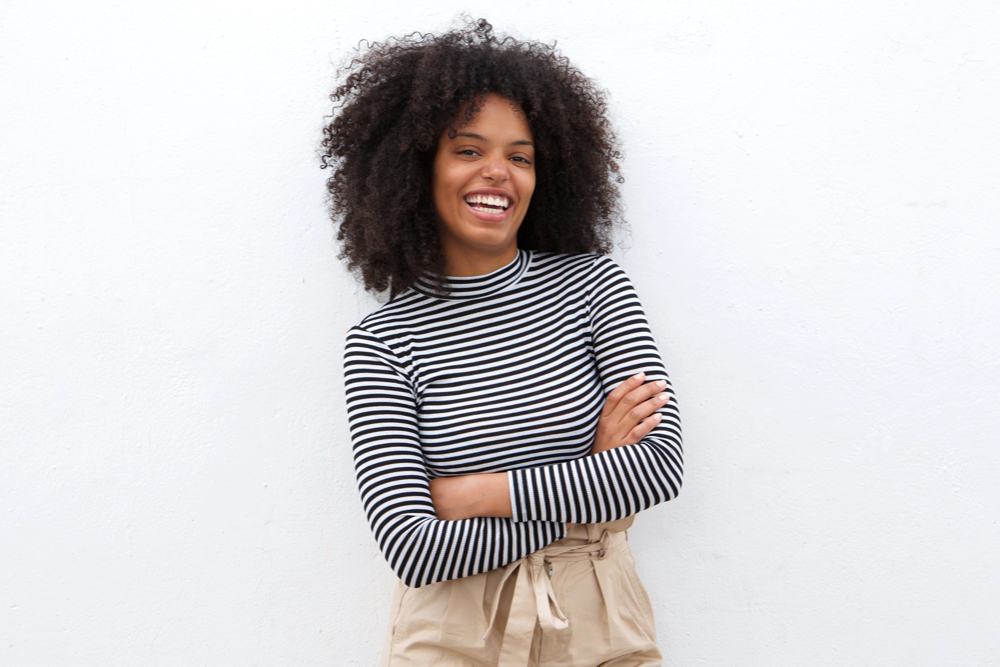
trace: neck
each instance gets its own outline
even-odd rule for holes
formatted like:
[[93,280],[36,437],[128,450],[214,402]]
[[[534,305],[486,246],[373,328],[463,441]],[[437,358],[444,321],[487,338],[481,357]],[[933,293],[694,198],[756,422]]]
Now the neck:
[[492,254],[464,252],[460,253],[449,253],[445,250],[445,275],[455,277],[470,277],[489,274],[511,263],[517,256],[518,250],[516,246],[511,246],[509,250],[505,250],[501,255]]

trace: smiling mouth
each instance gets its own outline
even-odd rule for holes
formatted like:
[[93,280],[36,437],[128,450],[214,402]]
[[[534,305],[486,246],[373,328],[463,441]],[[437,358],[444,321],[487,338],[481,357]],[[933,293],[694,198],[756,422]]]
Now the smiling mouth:
[[489,195],[470,195],[464,198],[465,202],[474,210],[486,213],[499,213],[505,211],[510,207],[511,203],[509,198],[503,196]]

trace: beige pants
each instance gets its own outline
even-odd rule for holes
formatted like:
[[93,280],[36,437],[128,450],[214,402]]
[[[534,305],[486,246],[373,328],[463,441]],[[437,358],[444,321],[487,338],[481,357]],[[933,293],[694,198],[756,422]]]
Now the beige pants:
[[470,665],[591,667],[595,665],[636,666],[661,665],[649,599],[636,574],[624,530],[632,524],[631,518],[609,523],[570,526],[567,537],[505,567],[471,577],[411,588],[397,581],[390,614],[391,621],[379,665],[395,667],[405,665],[435,666]]

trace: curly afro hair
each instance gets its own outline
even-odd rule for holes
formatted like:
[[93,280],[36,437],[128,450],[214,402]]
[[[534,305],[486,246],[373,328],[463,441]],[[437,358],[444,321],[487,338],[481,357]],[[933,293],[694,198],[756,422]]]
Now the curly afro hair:
[[440,278],[444,265],[431,189],[431,173],[438,140],[446,128],[469,121],[486,95],[495,94],[514,102],[525,113],[536,149],[536,187],[517,237],[518,248],[562,252],[609,252],[615,226],[622,223],[618,142],[607,118],[605,94],[552,46],[497,37],[488,21],[478,20],[439,36],[417,33],[359,49],[343,71],[347,78],[330,96],[335,106],[320,149],[322,166],[334,168],[327,182],[331,218],[339,224],[338,237],[350,269],[359,273],[367,290],[398,294],[423,276],[444,291]]

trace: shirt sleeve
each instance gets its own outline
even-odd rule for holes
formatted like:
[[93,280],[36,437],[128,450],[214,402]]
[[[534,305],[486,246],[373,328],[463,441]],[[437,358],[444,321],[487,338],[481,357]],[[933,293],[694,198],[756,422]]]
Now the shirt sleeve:
[[437,520],[429,490],[429,476],[423,459],[419,436],[415,395],[403,365],[389,346],[376,336],[356,326],[348,334],[344,362],[347,404],[357,478],[364,510],[381,551],[399,578],[411,587],[475,575],[506,565],[565,536],[566,529],[564,523],[545,521],[515,521],[511,519],[490,517],[453,521]]
[[588,302],[589,327],[596,366],[606,395],[621,382],[640,371],[645,372],[647,381],[663,380],[672,399],[658,411],[663,415],[660,423],[640,442],[554,465],[508,471],[514,520],[520,521],[562,521],[576,523],[598,523],[620,519],[676,497],[681,487],[683,464],[681,428],[677,402],[634,288],[621,268],[610,258],[602,255],[595,262]]

